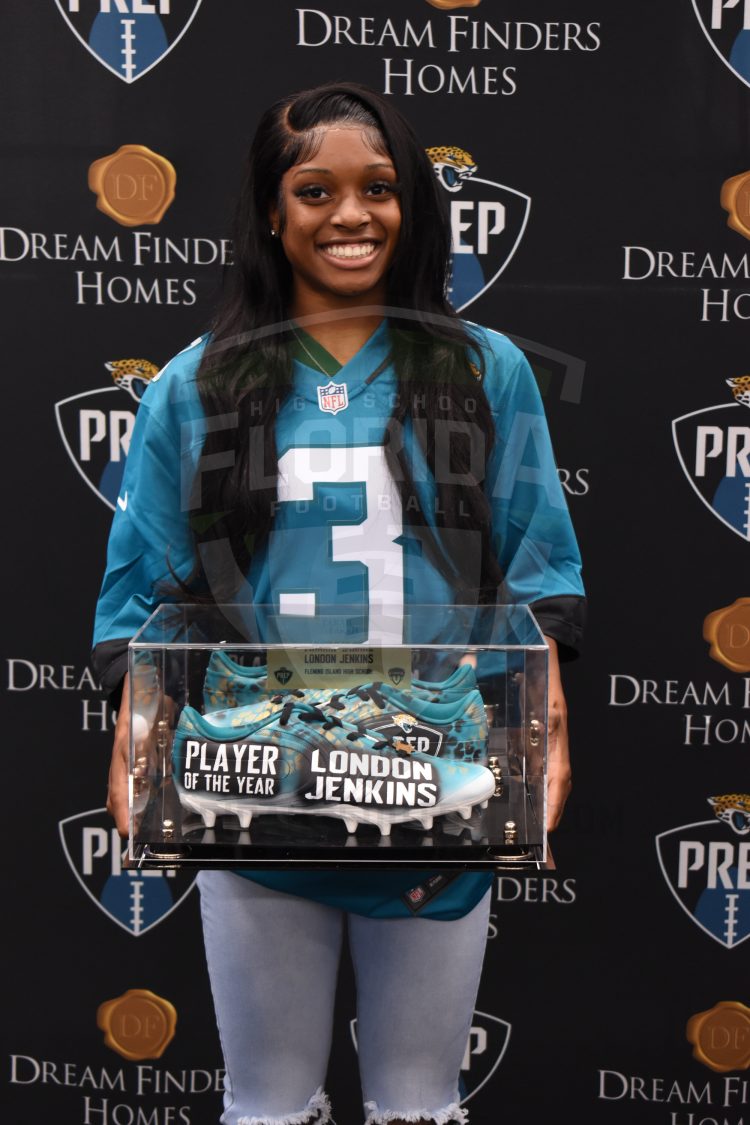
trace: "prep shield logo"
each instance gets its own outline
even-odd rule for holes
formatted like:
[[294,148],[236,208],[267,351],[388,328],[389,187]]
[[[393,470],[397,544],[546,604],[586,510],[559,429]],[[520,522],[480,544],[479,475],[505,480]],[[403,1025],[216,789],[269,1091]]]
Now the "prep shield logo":
[[116,924],[133,936],[140,936],[152,929],[176,909],[192,889],[196,874],[172,870],[165,872],[154,870],[124,870],[121,864],[128,848],[120,839],[105,809],[94,809],[59,821],[59,829],[62,847],[73,874],[90,899]]
[[[475,1010],[472,1017],[472,1024],[461,1066],[459,1082],[459,1105],[464,1105],[484,1087],[499,1067],[507,1048],[511,1032],[511,1024],[506,1021],[487,1013]],[[357,1049],[357,1020],[353,1018],[350,1022],[350,1032],[355,1049]]]
[[421,720],[409,714],[403,713],[396,713],[381,718],[367,719],[365,724],[367,729],[376,731],[385,737],[391,739],[397,739],[408,744],[412,751],[439,756],[443,741],[443,732],[426,724]]
[[459,311],[467,307],[487,290],[503,272],[515,253],[525,232],[531,204],[531,197],[513,188],[475,176],[478,166],[468,152],[456,147],[439,146],[426,149],[439,182],[449,194],[453,252],[448,294],[452,304]]
[[701,500],[723,524],[742,538],[750,542],[750,375],[726,380],[731,388],[735,401],[693,412],[674,420],[672,425],[674,445],[685,475]]
[[118,0],[56,0],[57,6],[71,30],[87,50],[107,69],[129,85],[152,69],[175,47],[192,23],[202,0]]
[[149,382],[157,376],[159,369],[146,359],[108,361],[105,365],[116,385],[74,395],[55,403],[56,420],[62,441],[75,467],[89,488],[113,511],[119,494],[138,404]]
[[716,53],[741,81],[750,87],[750,0],[693,0],[693,6],[705,35]]
[[686,825],[664,832],[656,837],[657,852],[663,875],[673,895],[684,911],[703,932],[728,949],[734,949],[750,937],[750,805],[750,797],[746,794],[731,794],[708,799],[716,818]]

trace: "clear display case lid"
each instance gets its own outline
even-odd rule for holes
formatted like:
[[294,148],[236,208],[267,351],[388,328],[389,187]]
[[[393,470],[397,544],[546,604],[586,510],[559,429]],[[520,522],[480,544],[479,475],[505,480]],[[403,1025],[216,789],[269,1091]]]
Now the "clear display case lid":
[[433,605],[411,604],[395,607],[381,606],[375,615],[371,607],[347,607],[323,605],[296,605],[293,612],[280,612],[279,605],[237,604],[165,603],[158,607],[131,640],[133,648],[180,648],[189,647],[210,648],[223,644],[234,649],[264,649],[271,645],[351,645],[366,644],[379,647],[406,644],[423,648],[499,649],[503,650],[547,648],[546,641],[530,607],[526,605]]

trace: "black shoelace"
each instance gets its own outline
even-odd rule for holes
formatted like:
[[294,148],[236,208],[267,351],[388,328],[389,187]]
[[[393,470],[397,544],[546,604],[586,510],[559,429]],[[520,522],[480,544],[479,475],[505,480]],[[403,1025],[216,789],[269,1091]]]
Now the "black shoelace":
[[387,701],[379,690],[382,686],[382,682],[376,682],[367,687],[356,687],[347,692],[345,697],[340,693],[334,694],[326,705],[340,710],[346,708],[345,698],[355,696],[364,701],[372,701],[379,709],[384,710],[388,705]]
[[[302,722],[311,723],[320,723],[324,730],[330,730],[336,727],[343,728],[343,724],[337,717],[328,715],[317,706],[309,704],[301,705],[294,699],[288,699],[284,702],[279,718],[279,724],[285,726],[293,715]],[[372,744],[372,748],[376,750],[388,748],[397,752],[401,751],[388,739],[382,739]],[[366,731],[352,730],[343,737],[350,741],[355,741],[365,736]],[[276,701],[281,702],[281,698]]]

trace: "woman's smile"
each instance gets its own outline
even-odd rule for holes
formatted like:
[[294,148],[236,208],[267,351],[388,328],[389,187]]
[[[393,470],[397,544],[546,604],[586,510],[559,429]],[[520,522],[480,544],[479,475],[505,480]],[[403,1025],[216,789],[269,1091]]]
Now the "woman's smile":
[[347,265],[350,263],[363,264],[363,260],[374,255],[378,244],[373,241],[368,240],[361,242],[341,242],[324,244],[321,248],[325,254]]

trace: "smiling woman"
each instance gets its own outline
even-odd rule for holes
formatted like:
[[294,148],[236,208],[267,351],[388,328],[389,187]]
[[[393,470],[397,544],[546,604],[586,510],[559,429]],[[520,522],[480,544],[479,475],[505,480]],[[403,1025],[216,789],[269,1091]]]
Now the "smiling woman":
[[[402,220],[396,169],[384,149],[382,135],[353,124],[346,126],[335,126],[317,131],[317,148],[304,162],[293,165],[282,177],[278,201],[270,210],[272,229],[280,236],[282,248],[293,274],[291,310],[294,319],[351,305],[352,298],[374,305],[386,304],[387,274],[396,250]],[[326,341],[328,350],[343,364],[359,349],[353,341],[345,349],[336,325]]]
[[[530,602],[550,645],[548,809],[550,828],[559,820],[570,786],[564,702],[556,652],[578,647],[582,601],[579,560],[533,376],[523,355],[501,335],[461,321],[446,298],[451,242],[442,192],[427,154],[390,100],[354,84],[337,83],[287,97],[263,114],[252,146],[235,222],[235,261],[212,332],[178,355],[143,394],[122,487],[129,503],[116,511],[97,619],[95,662],[106,688],[118,692],[128,640],[161,599],[249,600],[271,607],[288,643],[315,638],[344,617],[362,632],[341,639],[348,645],[406,644],[410,605],[428,604],[436,645],[449,643],[453,603]],[[390,867],[384,871],[203,871],[199,876],[206,950],[226,1065],[224,1125],[325,1125],[332,1113],[323,1088],[330,1050],[341,937],[346,925],[357,981],[358,1055],[367,1125],[463,1123],[458,1080],[472,1018],[488,927],[491,873],[448,874]],[[366,801],[378,799],[378,825],[417,821],[426,830],[452,786],[469,805],[495,787],[486,766],[436,754],[405,759],[413,718],[396,699],[401,738],[391,744],[366,724],[341,738],[335,697],[317,709],[298,699],[271,700],[261,683],[258,722],[279,702],[292,725],[322,724],[321,739],[334,743],[333,769],[319,776],[309,815],[342,815],[348,831],[376,822]],[[486,718],[473,666],[463,665],[436,686],[441,713],[468,741],[485,739]],[[126,692],[118,720],[110,778],[109,808],[127,832],[128,720]],[[209,824],[228,809],[189,797]],[[248,825],[257,807],[245,792],[235,814]],[[533,438],[534,466],[530,472],[518,427]],[[197,731],[212,717],[193,713]],[[311,776],[319,757],[307,749]]]

